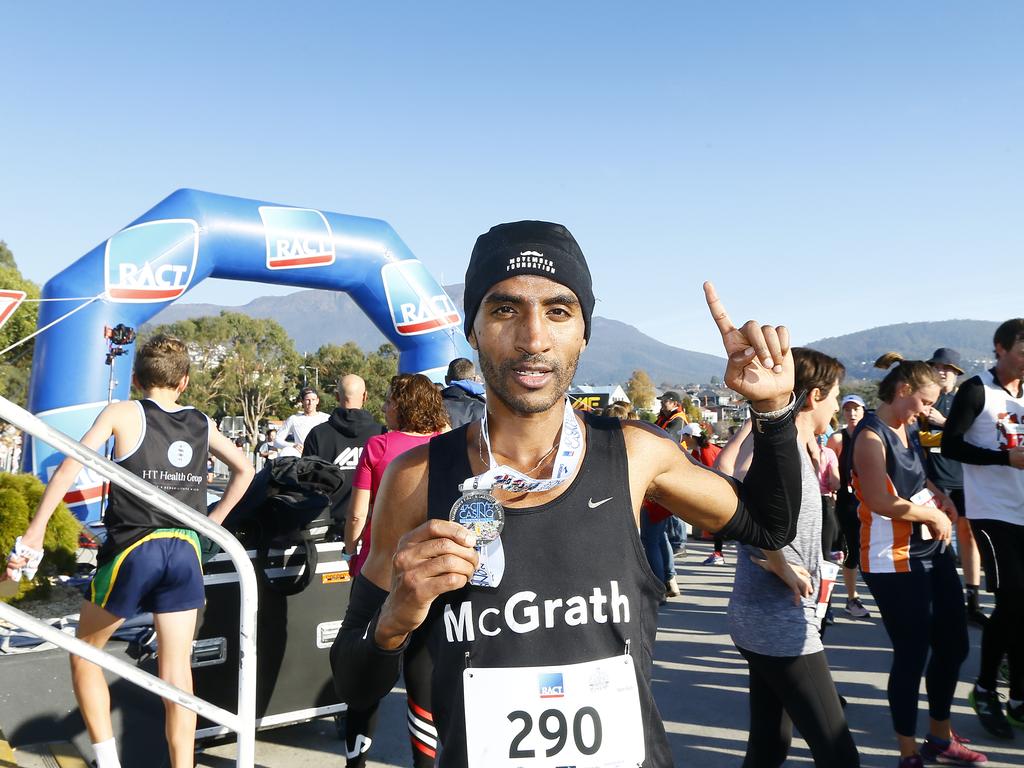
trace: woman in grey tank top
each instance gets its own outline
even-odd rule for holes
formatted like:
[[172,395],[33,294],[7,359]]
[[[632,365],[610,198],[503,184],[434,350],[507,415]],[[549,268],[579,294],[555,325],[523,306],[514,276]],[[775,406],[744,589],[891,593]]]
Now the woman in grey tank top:
[[818,607],[823,567],[836,569],[832,563],[823,565],[821,542],[822,513],[817,464],[817,435],[824,433],[838,408],[838,386],[845,370],[836,359],[810,349],[794,348],[796,378],[795,391],[807,393],[807,400],[796,418],[798,438],[807,449],[803,455],[801,507],[794,541],[778,552],[767,552],[744,545],[739,550],[734,587],[729,606],[729,627],[734,642],[748,663],[751,723],[743,768],[778,768],[787,758],[794,724],[808,743],[816,765],[840,768],[859,766],[859,756],[851,735],[827,663],[819,634],[822,610]]

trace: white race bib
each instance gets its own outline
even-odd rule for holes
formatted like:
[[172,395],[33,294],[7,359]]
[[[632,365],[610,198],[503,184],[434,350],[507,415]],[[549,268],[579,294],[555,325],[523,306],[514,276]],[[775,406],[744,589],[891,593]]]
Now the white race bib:
[[631,656],[624,655],[591,662],[558,666],[505,668],[468,668],[463,672],[468,768],[556,768],[563,765],[581,768],[635,768],[645,760],[644,734],[634,662]]
[[[934,495],[931,490],[926,487],[920,491],[909,499],[913,504],[938,508]],[[920,534],[923,541],[931,540],[932,536],[931,532],[927,525],[921,523],[920,528]]]

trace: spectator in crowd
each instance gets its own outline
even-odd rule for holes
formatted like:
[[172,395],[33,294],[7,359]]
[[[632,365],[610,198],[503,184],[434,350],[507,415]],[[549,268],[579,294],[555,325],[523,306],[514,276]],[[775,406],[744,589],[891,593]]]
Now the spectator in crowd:
[[[339,378],[336,391],[339,405],[325,422],[314,427],[309,431],[303,446],[303,455],[319,457],[335,464],[341,468],[346,483],[332,511],[332,517],[335,525],[344,531],[345,517],[349,507],[353,479],[365,445],[371,437],[383,434],[387,430],[364,408],[367,398],[365,381],[356,374],[348,374]],[[349,555],[356,554],[350,550]]]
[[[370,547],[373,504],[385,470],[392,460],[409,449],[427,442],[434,436],[447,429],[447,414],[440,395],[430,380],[421,374],[399,374],[391,379],[385,403],[385,418],[389,433],[369,437],[356,470],[345,534],[346,550],[351,553],[350,572],[357,577]],[[431,768],[434,762],[437,735],[431,712],[430,687],[431,666],[427,649],[418,639],[405,651],[403,663],[408,693],[408,725],[415,768]],[[350,708],[346,718],[347,768],[365,765],[376,722],[377,705],[365,708]]]
[[482,418],[485,406],[483,383],[479,382],[473,362],[465,358],[456,358],[450,362],[445,379],[446,386],[441,390],[444,406],[448,414],[448,419],[452,429]]
[[274,444],[279,450],[291,446],[301,457],[303,449],[303,444],[309,432],[316,426],[328,420],[329,414],[316,410],[319,403],[318,393],[311,387],[304,387],[300,393],[301,412],[288,417],[277,436]]

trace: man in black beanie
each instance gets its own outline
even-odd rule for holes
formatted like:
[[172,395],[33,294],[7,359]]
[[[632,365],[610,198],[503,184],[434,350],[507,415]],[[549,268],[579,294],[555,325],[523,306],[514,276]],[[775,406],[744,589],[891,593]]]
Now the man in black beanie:
[[[349,608],[332,653],[336,688],[351,707],[381,697],[398,680],[400,656],[414,630],[429,644],[434,664],[433,710],[438,733],[437,765],[441,768],[520,764],[543,754],[563,765],[618,764],[664,768],[674,763],[651,693],[652,648],[663,586],[651,577],[638,537],[640,505],[647,497],[700,528],[769,549],[779,549],[794,537],[802,474],[793,424],[793,365],[786,328],[749,323],[736,330],[709,283],[704,290],[728,355],[725,382],[753,403],[755,456],[745,482],[737,483],[690,461],[678,446],[648,425],[572,412],[565,396],[589,338],[594,301],[590,272],[579,245],[563,225],[525,221],[498,225],[477,239],[467,271],[465,293],[466,336],[478,353],[488,395],[484,417],[395,458],[377,495],[372,551],[353,587]],[[552,723],[566,724],[563,739],[552,735]]]

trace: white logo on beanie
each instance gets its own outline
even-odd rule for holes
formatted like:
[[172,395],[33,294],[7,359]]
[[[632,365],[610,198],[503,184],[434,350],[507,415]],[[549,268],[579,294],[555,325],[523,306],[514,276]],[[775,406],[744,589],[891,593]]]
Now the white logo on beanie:
[[525,251],[516,256],[511,257],[506,268],[506,272],[521,269],[537,269],[554,274],[556,270],[553,261],[544,257],[543,253],[532,251]]

